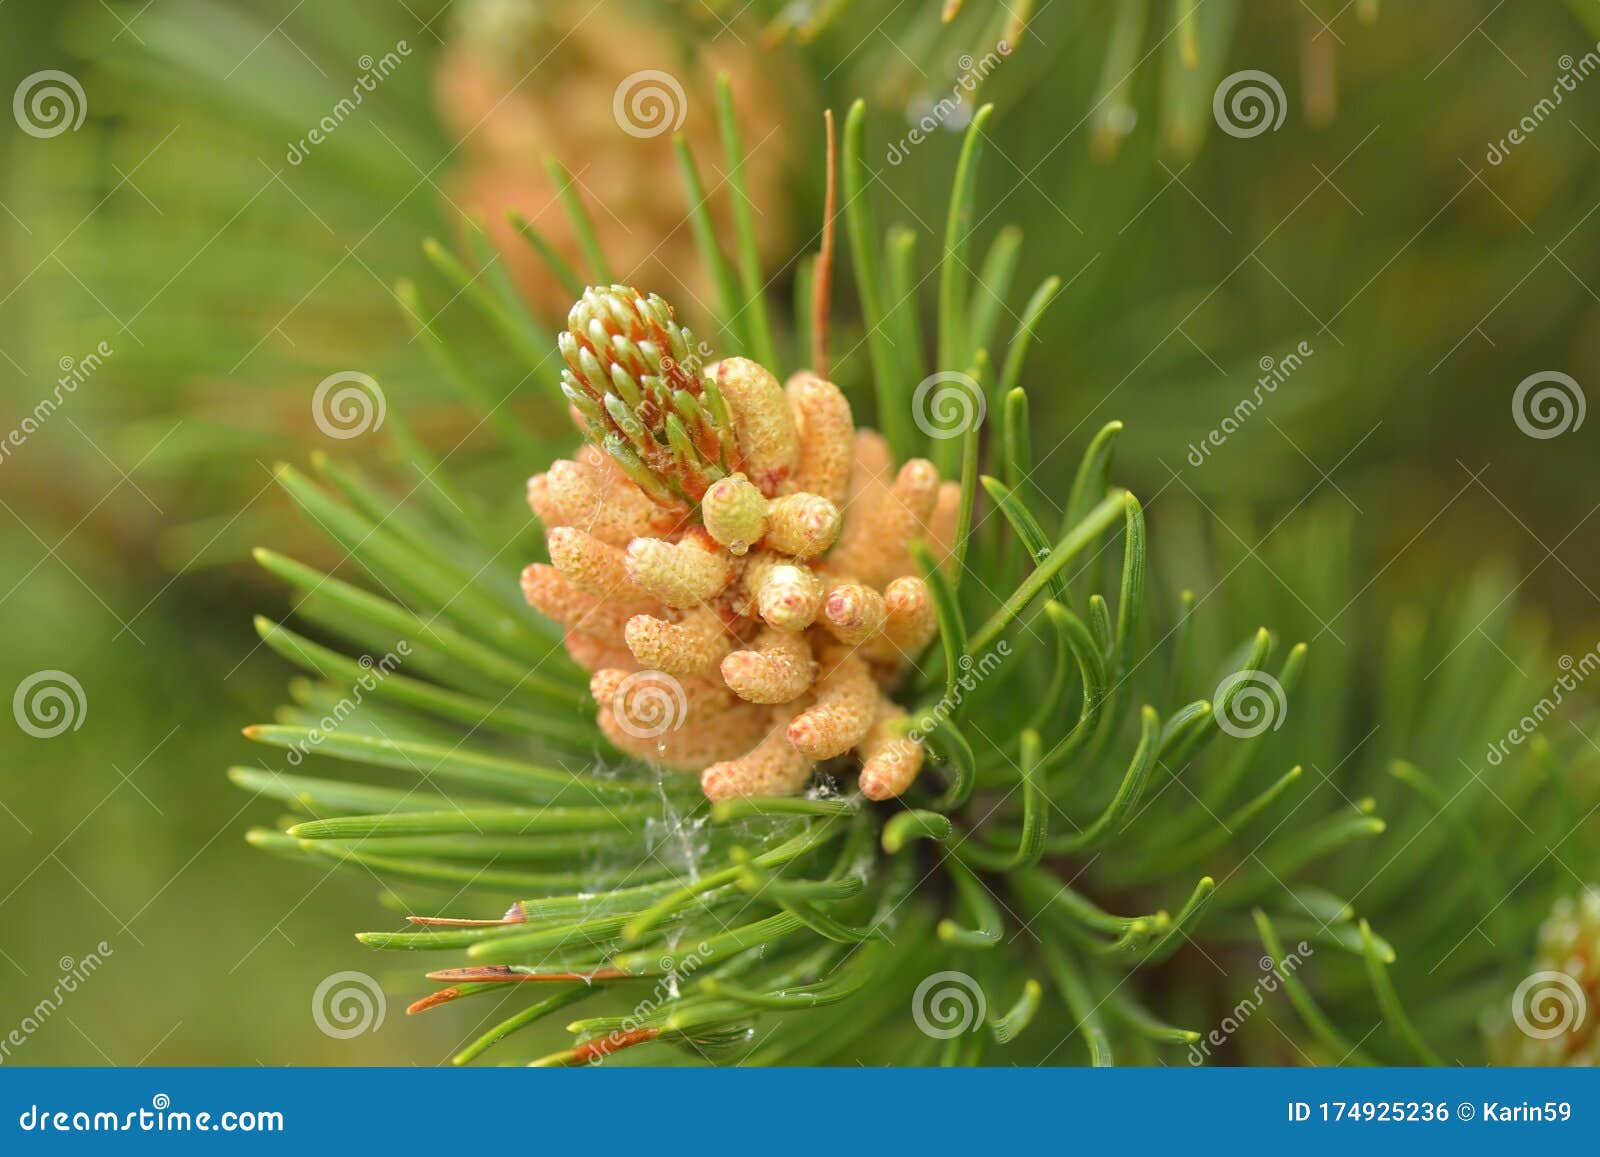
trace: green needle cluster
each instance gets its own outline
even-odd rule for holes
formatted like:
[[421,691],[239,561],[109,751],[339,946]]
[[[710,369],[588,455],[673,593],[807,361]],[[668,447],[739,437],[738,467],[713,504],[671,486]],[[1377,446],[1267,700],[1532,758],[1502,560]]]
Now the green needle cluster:
[[[986,109],[970,125],[935,266],[936,361],[921,343],[912,234],[899,225],[880,235],[870,213],[860,104],[847,117],[840,168],[855,284],[869,327],[861,356],[834,373],[899,449],[951,463],[963,489],[956,570],[947,576],[922,553],[941,638],[898,694],[931,753],[930,768],[903,799],[876,806],[821,779],[803,798],[705,803],[695,782],[620,756],[596,729],[585,675],[562,650],[559,631],[522,605],[507,544],[536,553],[525,515],[488,516],[400,429],[409,493],[403,500],[358,472],[321,461],[320,480],[283,468],[287,492],[375,581],[373,591],[267,551],[258,560],[291,588],[309,634],[261,620],[267,646],[307,672],[276,724],[249,729],[292,767],[234,769],[235,781],[296,813],[249,837],[264,849],[377,877],[403,924],[359,935],[368,949],[450,955],[416,981],[417,1013],[472,998],[500,1019],[454,1059],[465,1063],[519,1033],[508,1055],[560,1065],[628,1058],[756,1063],[1176,1063],[1203,1043],[1212,1060],[1465,1061],[1481,1054],[1477,1018],[1514,985],[1532,939],[1520,896],[1571,888],[1543,841],[1559,839],[1588,761],[1543,741],[1491,791],[1469,746],[1516,716],[1536,679],[1499,687],[1471,671],[1472,649],[1423,676],[1460,623],[1432,635],[1407,618],[1382,624],[1381,747],[1419,762],[1343,758],[1361,731],[1354,690],[1373,682],[1371,661],[1335,645],[1328,676],[1311,678],[1310,650],[1259,625],[1258,614],[1297,615],[1287,596],[1241,578],[1214,599],[1155,582],[1143,503],[1111,481],[1120,421],[1093,435],[1067,492],[1047,495],[1033,477],[1028,396],[1023,353],[1055,290],[1047,280],[999,342],[1006,284],[979,283],[969,254]],[[615,288],[585,295],[561,340],[567,396],[608,451],[680,497],[730,462],[720,401],[692,360],[694,344],[655,297]],[[725,348],[783,371],[801,368],[828,320],[809,307],[826,263],[802,263],[793,332],[769,326],[765,285],[744,234],[731,264],[709,228],[696,233],[723,294]],[[1316,509],[1254,560],[1176,556],[1197,573],[1259,563],[1307,591],[1330,589],[1349,557],[1348,525]],[[953,437],[926,431],[915,406],[919,378],[963,374],[987,401]],[[487,283],[488,317],[511,343],[533,325],[510,290]],[[705,212],[693,159],[682,152],[691,215]],[[1593,844],[1576,837],[1562,862],[1593,870]],[[1268,977],[1290,1008],[1249,1003]],[[1459,612],[1466,624],[1492,597],[1484,587]],[[1476,922],[1493,931],[1491,952],[1466,935]],[[1531,672],[1540,653],[1504,639]],[[728,133],[727,171],[738,172],[737,132]],[[948,985],[966,996],[952,1027]],[[1407,838],[1386,830],[1391,804]],[[307,760],[341,770],[303,775]],[[1483,638],[1505,635],[1486,615]]]

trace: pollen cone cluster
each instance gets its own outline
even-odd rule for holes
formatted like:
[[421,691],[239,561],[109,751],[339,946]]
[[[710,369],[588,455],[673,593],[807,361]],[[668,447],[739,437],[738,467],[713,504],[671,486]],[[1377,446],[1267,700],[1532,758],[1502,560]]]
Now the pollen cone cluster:
[[1600,1064],[1600,887],[1588,886],[1575,897],[1560,897],[1539,929],[1538,950],[1532,970],[1512,995],[1508,1016],[1498,1011],[1490,1019],[1490,1045],[1495,1064],[1544,1067],[1561,1066],[1591,1067]]
[[[672,141],[681,135],[690,155],[715,156],[721,147],[712,77],[726,76],[744,124],[801,123],[812,108],[806,76],[781,54],[749,52],[760,31],[731,10],[720,13],[716,39],[685,40],[681,8],[701,12],[701,5],[594,3],[590,0],[453,0],[449,20],[434,25],[447,36],[434,65],[434,101],[452,150],[440,182],[451,206],[481,213],[505,267],[542,318],[558,319],[571,298],[507,218],[508,209],[527,219],[569,263],[586,261],[584,245],[562,205],[563,190],[588,203],[599,245],[617,268],[640,270],[651,282],[710,301],[715,292],[681,202],[662,194],[679,180],[679,160]],[[765,262],[789,253],[795,222],[785,208],[798,164],[792,142],[782,132],[762,136],[740,165],[746,193],[755,206],[755,239]],[[702,205],[721,230],[733,227],[732,201],[717,195]],[[548,173],[541,160],[554,150],[569,157],[573,179]]]
[[566,628],[567,651],[589,672],[602,730],[621,751],[673,770],[698,773],[709,798],[791,795],[805,787],[818,764],[849,760],[868,799],[898,797],[916,778],[925,757],[889,692],[937,631],[931,594],[908,550],[919,539],[943,566],[955,528],[960,489],[922,458],[896,465],[883,437],[854,423],[848,401],[834,384],[804,371],[782,384],[765,367],[742,357],[709,362],[663,300],[623,286],[589,289],[572,310],[562,341],[565,392],[588,445],[530,480],[527,499],[546,529],[550,563],[528,566],[521,580],[529,604]]

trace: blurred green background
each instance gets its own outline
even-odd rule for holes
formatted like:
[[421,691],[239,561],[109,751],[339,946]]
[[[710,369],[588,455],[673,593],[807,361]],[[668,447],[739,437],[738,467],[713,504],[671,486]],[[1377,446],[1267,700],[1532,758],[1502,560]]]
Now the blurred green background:
[[[716,130],[705,79],[727,68],[740,95],[762,239],[779,301],[793,286],[793,257],[814,248],[823,188],[821,109],[869,99],[876,213],[915,232],[924,272],[940,236],[960,132],[976,99],[996,102],[976,253],[1012,224],[1022,227],[1011,310],[1050,272],[1064,280],[1030,361],[1040,482],[1059,495],[1088,436],[1111,417],[1126,420],[1118,477],[1145,498],[1157,541],[1173,526],[1169,582],[1207,551],[1187,529],[1199,516],[1232,553],[1250,554],[1306,508],[1341,509],[1354,525],[1358,599],[1323,603],[1308,588],[1292,628],[1359,649],[1365,608],[1431,600],[1484,557],[1504,558],[1560,651],[1594,646],[1599,582],[1590,516],[1600,499],[1592,423],[1550,439],[1525,436],[1513,417],[1513,391],[1533,373],[1564,372],[1585,388],[1600,327],[1600,80],[1580,71],[1600,32],[1600,1],[1202,4],[1192,67],[1171,4],[1040,2],[1020,39],[1006,9],[973,1],[944,29],[930,1],[879,14],[862,1],[780,43],[772,25],[807,8],[708,3],[199,2],[99,3],[0,7],[0,79],[16,99],[0,141],[0,425],[14,434],[0,461],[0,691],[57,670],[82,687],[72,727],[51,738],[0,727],[0,1037],[32,1016],[65,969],[107,943],[105,966],[11,1050],[5,1063],[379,1063],[445,1056],[474,1032],[479,1014],[406,1021],[396,998],[380,1031],[345,1041],[319,1033],[308,1010],[316,984],[339,967],[411,973],[358,951],[348,929],[373,923],[373,886],[277,865],[242,844],[245,825],[268,817],[220,773],[257,757],[237,732],[279,700],[286,666],[260,650],[249,617],[285,604],[247,561],[254,544],[321,551],[271,483],[270,464],[326,451],[382,464],[378,439],[332,439],[313,421],[311,393],[329,373],[357,369],[381,381],[388,405],[480,489],[510,495],[536,467],[472,424],[405,321],[395,285],[412,279],[440,327],[475,325],[423,254],[425,236],[453,244],[480,209],[497,227],[508,204],[543,222],[558,200],[540,155],[560,155],[606,237],[693,320],[705,290],[676,258],[687,238],[665,142],[624,132],[610,101],[620,78],[654,68],[682,78],[684,131],[714,183]],[[1283,124],[1251,136],[1219,132],[1211,96],[1238,70],[1268,72],[1282,90]],[[552,397],[511,373],[488,341],[478,373],[544,441],[567,441]],[[1312,351],[1220,447],[1193,451],[1255,388],[1262,364]],[[46,69],[69,75],[83,123],[55,132],[26,102]],[[840,378],[860,396],[865,367],[845,268],[835,289]],[[900,156],[890,150],[992,52],[981,90]],[[531,274],[513,268],[548,317],[561,308]],[[337,127],[292,159],[325,116]],[[333,110],[380,71],[353,111]]]

